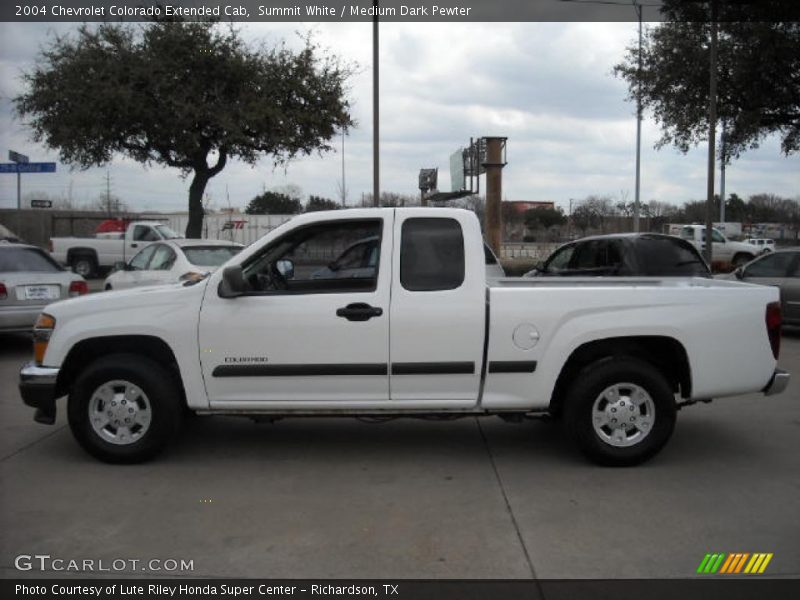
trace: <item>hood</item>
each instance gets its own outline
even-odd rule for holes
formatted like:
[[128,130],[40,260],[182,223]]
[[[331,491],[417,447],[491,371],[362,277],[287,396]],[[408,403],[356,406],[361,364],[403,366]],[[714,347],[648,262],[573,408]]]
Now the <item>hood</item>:
[[208,278],[193,285],[176,284],[141,287],[95,293],[58,302],[48,305],[45,311],[56,319],[89,313],[100,313],[124,310],[128,308],[140,308],[144,305],[149,307],[172,306],[176,304],[191,303],[199,296],[203,295]]

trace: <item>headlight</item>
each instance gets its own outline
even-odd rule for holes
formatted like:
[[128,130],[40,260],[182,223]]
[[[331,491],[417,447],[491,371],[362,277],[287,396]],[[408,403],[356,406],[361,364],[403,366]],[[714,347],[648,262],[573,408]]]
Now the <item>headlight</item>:
[[42,365],[44,357],[51,335],[56,323],[55,318],[45,313],[39,315],[33,330],[34,350],[34,357],[37,365]]

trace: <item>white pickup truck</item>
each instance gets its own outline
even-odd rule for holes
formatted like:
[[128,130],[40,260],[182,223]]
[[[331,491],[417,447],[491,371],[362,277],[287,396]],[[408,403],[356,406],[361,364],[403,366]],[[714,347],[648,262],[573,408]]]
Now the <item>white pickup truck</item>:
[[[729,240],[717,229],[712,228],[712,261],[726,263],[736,267],[743,265],[756,257],[762,250],[748,243]],[[686,225],[680,228],[679,236],[693,244],[702,254],[705,249],[706,229],[704,225]]]
[[[109,462],[136,462],[152,457],[174,437],[184,412],[272,419],[289,416],[454,417],[496,415],[512,421],[546,414],[561,418],[581,450],[593,460],[608,465],[632,465],[655,455],[670,438],[680,406],[749,392],[780,393],[790,376],[777,368],[781,323],[778,289],[703,278],[504,278],[487,280],[482,235],[475,214],[464,210],[433,208],[385,208],[320,212],[298,216],[247,248],[203,281],[98,294],[49,305],[34,329],[35,360],[19,373],[23,402],[37,408],[36,421],[53,423],[56,399],[66,395],[68,419],[76,439],[92,455]],[[359,241],[377,237],[376,257],[371,250],[332,267],[330,261]]]
[[59,262],[72,268],[74,272],[86,278],[91,277],[102,269],[106,270],[121,262],[126,262],[143,248],[153,242],[168,239],[183,238],[166,225],[159,222],[139,221],[130,223],[121,237],[108,237],[82,238],[74,237],[50,238],[49,251],[52,257]]

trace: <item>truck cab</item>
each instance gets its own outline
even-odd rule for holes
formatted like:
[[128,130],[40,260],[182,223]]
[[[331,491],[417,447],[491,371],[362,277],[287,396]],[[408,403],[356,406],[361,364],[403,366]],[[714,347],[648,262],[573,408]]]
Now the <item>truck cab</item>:
[[[728,240],[723,233],[714,227],[712,233],[712,261],[726,263],[736,267],[740,266],[750,261],[758,254],[759,250],[750,244]],[[706,229],[704,225],[693,224],[681,226],[679,237],[692,243],[701,253],[705,252]]]

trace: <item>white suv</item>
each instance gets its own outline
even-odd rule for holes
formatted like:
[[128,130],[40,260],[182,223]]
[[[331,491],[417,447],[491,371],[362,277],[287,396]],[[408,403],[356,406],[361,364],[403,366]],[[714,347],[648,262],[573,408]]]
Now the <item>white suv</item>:
[[748,238],[744,240],[744,242],[753,245],[757,247],[760,253],[773,252],[775,251],[775,242],[773,239],[763,238]]

